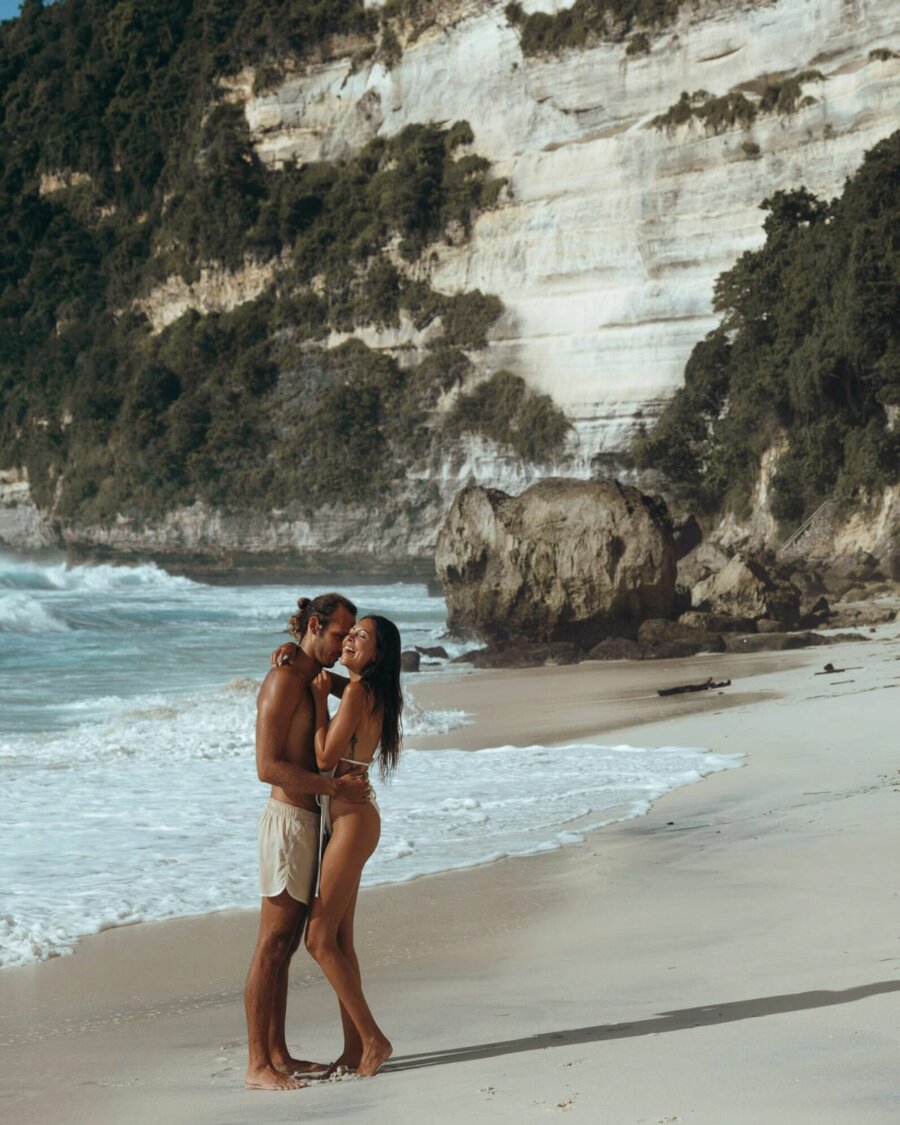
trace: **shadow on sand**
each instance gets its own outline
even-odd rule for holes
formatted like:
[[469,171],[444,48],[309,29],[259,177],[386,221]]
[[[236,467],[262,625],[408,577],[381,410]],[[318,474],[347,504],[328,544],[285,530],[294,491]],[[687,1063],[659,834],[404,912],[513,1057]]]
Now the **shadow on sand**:
[[393,1059],[383,1068],[382,1073],[477,1060],[524,1052],[671,1032],[853,1002],[877,995],[900,991],[900,979],[863,985],[841,991],[818,990],[738,1001],[661,1013],[653,1018],[625,1024],[603,1024],[564,1031],[550,1032],[509,1040],[398,1057]]

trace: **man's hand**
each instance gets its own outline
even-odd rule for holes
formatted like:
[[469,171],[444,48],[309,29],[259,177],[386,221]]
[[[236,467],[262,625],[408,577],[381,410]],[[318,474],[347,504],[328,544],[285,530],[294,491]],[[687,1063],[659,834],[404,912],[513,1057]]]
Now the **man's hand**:
[[362,803],[369,800],[370,789],[367,770],[359,769],[348,772],[335,780],[335,788],[334,797],[343,800],[355,803]]
[[275,667],[292,664],[300,648],[294,642],[286,642],[280,646],[271,654],[270,661],[271,666]]

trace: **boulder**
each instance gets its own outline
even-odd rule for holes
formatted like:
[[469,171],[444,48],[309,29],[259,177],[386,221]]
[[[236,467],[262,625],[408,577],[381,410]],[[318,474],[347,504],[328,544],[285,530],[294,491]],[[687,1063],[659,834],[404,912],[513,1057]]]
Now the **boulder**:
[[415,650],[419,655],[435,659],[448,659],[448,654],[444,646],[415,646]]
[[724,638],[727,651],[733,653],[746,652],[783,651],[830,643],[828,638],[811,632],[781,633],[761,633],[745,635],[729,635]]
[[406,650],[401,652],[401,672],[419,672],[421,660],[419,652],[412,650]]
[[622,637],[608,637],[592,648],[587,654],[587,659],[594,660],[635,660],[640,659],[641,651],[639,644],[633,639]]
[[474,664],[477,657],[488,650],[484,648],[479,648],[466,651],[452,658],[451,663],[456,664],[470,663]]
[[693,629],[697,629],[715,633],[730,632],[756,632],[756,622],[750,618],[738,617],[725,614],[718,614],[696,610],[690,610],[680,615],[678,619],[679,623]]
[[820,575],[816,570],[806,567],[800,567],[789,571],[787,576],[792,583],[801,591],[804,601],[813,601],[827,591]]
[[729,557],[726,553],[709,541],[704,541],[683,557],[678,557],[676,582],[681,586],[691,589],[699,582],[721,571],[728,563]]
[[724,652],[724,643],[720,634],[711,631],[694,629],[680,622],[674,622],[663,619],[648,619],[641,624],[638,631],[638,641],[642,658],[662,658],[692,655],[698,652]]
[[823,582],[828,592],[837,597],[843,597],[849,589],[877,581],[883,581],[884,576],[880,569],[878,559],[862,549],[834,562],[823,575]]
[[583,651],[573,644],[566,642],[543,644],[524,644],[485,650],[476,654],[474,664],[476,668],[485,669],[534,667],[548,665],[565,665],[577,663],[585,658]]
[[669,515],[663,502],[617,482],[549,479],[536,483],[516,498],[498,490],[472,485],[457,494],[437,539],[436,566],[442,580],[448,609],[448,629],[455,634],[480,636],[497,648],[515,642],[570,642],[586,649],[608,635],[633,632],[643,618],[671,616],[675,590],[675,557]]
[[673,535],[676,557],[676,561],[680,561],[697,548],[703,541],[703,532],[701,526],[695,516],[689,515],[673,528]]
[[825,597],[821,596],[805,606],[801,602],[801,616],[798,623],[802,629],[816,628],[829,624],[832,613],[831,607]]
[[789,581],[779,577],[756,560],[734,556],[719,573],[700,582],[692,589],[692,600],[695,608],[758,620],[762,618],[772,619],[784,626],[791,626],[799,619],[801,592]]
[[868,603],[863,605],[845,606],[839,605],[835,607],[829,618],[829,625],[833,627],[848,628],[853,628],[878,625],[895,621],[896,605],[881,605]]

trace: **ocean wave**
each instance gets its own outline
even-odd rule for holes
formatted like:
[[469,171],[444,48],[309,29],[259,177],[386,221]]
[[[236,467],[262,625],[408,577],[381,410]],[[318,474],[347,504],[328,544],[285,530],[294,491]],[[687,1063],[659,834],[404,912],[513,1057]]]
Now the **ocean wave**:
[[24,635],[34,634],[65,633],[70,631],[68,623],[61,617],[53,614],[35,598],[24,592],[2,592],[0,596],[0,632]]
[[[34,769],[17,776],[3,767],[8,779],[0,796],[9,843],[0,857],[0,966],[20,965],[71,951],[79,936],[139,921],[209,913],[233,906],[257,905],[256,824],[267,790],[257,782],[251,745],[245,740],[236,758],[194,756],[173,766],[175,749],[156,740],[152,753],[105,761],[100,772],[43,770],[38,785]],[[579,844],[590,829],[644,813],[657,796],[716,771],[741,765],[741,756],[712,754],[698,748],[665,747],[639,750],[593,744],[570,744],[551,747],[499,747],[477,752],[455,750],[407,751],[392,783],[378,788],[382,814],[382,843],[364,872],[363,885],[404,881],[424,874],[479,865],[500,857],[527,855]]]
[[[75,699],[60,706],[72,716],[83,714],[85,719],[61,730],[16,736],[5,744],[0,754],[14,768],[27,769],[102,770],[110,762],[129,759],[171,764],[199,760],[222,760],[254,756],[255,702],[261,681],[239,676],[216,689],[180,696],[158,692],[131,697],[111,696]],[[403,719],[406,739],[420,735],[446,733],[470,721],[465,711],[421,709],[408,695]]]
[[153,563],[134,565],[70,565],[64,562],[50,563],[18,559],[8,555],[0,554],[0,588],[75,592],[80,590],[97,594],[116,591],[142,589],[182,591],[196,588],[201,585],[183,577],[171,575]]

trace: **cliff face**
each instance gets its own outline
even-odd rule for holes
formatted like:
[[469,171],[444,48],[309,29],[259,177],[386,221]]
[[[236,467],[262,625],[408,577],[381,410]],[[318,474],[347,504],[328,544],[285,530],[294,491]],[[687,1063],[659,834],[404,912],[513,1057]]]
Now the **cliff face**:
[[[900,13],[895,5],[861,0],[779,0],[775,3],[686,6],[676,24],[652,39],[649,55],[628,57],[622,42],[540,58],[523,57],[516,31],[503,16],[504,3],[445,4],[440,22],[411,37],[394,67],[356,65],[349,57],[296,73],[270,93],[253,97],[248,82],[233,84],[233,96],[242,98],[259,154],[267,163],[342,157],[378,134],[393,135],[409,123],[466,118],[472,125],[477,149],[510,184],[500,206],[478,217],[470,242],[439,250],[431,268],[432,284],[446,292],[477,288],[500,295],[507,311],[492,333],[486,364],[491,370],[507,366],[556,400],[576,422],[582,473],[594,453],[620,451],[639,417],[651,418],[679,384],[690,348],[716,323],[711,307],[714,278],[744,251],[762,244],[760,201],[778,189],[802,186],[825,198],[836,194],[867,148],[898,126],[900,58],[870,59],[870,51],[900,46]],[[814,69],[823,76],[802,88],[811,103],[790,113],[761,113],[749,129],[734,127],[713,135],[695,121],[668,131],[650,124],[686,91],[758,90],[766,80]],[[560,10],[566,3],[531,3],[524,10]]]
[[[478,215],[469,239],[450,239],[430,249],[412,270],[445,295],[480,290],[498,295],[506,308],[475,361],[478,377],[507,367],[564,409],[575,424],[567,455],[557,463],[535,468],[475,436],[448,446],[440,463],[408,481],[406,503],[380,520],[354,507],[331,507],[326,519],[304,520],[272,512],[230,517],[200,503],[155,520],[122,518],[104,527],[74,523],[62,529],[63,541],[111,549],[183,553],[349,551],[395,557],[431,555],[440,523],[456,491],[468,480],[516,493],[542,475],[590,476],[602,457],[614,465],[639,420],[650,421],[680,384],[691,347],[717,322],[712,310],[713,280],[744,251],[762,244],[760,201],[778,189],[804,186],[821,197],[835,195],[872,145],[897,127],[900,84],[900,10],[874,0],[820,0],[686,4],[676,24],[649,36],[649,53],[628,55],[624,42],[606,43],[541,57],[526,57],[501,1],[456,0],[434,6],[433,22],[409,27],[394,65],[362,60],[365,44],[348,38],[345,54],[326,63],[288,65],[278,86],[258,94],[250,70],[220,79],[228,100],[242,106],[259,156],[268,166],[347,158],[376,136],[393,137],[411,123],[469,121],[475,136],[473,147],[507,183],[496,205]],[[198,281],[173,278],[147,296],[142,309],[157,332],[190,308],[204,314],[254,300],[270,281],[270,267],[252,261],[236,273],[202,262]],[[751,124],[709,128],[695,119],[668,129],[653,123],[687,91],[742,92],[756,100],[767,83],[813,70],[792,112],[759,112]],[[34,546],[53,537],[29,502],[24,480],[6,495],[0,541]],[[408,365],[424,355],[429,334],[402,320],[399,330],[360,324],[352,335]],[[561,10],[569,4],[547,0],[523,4],[525,12]],[[341,344],[349,334],[332,332],[328,346]]]

